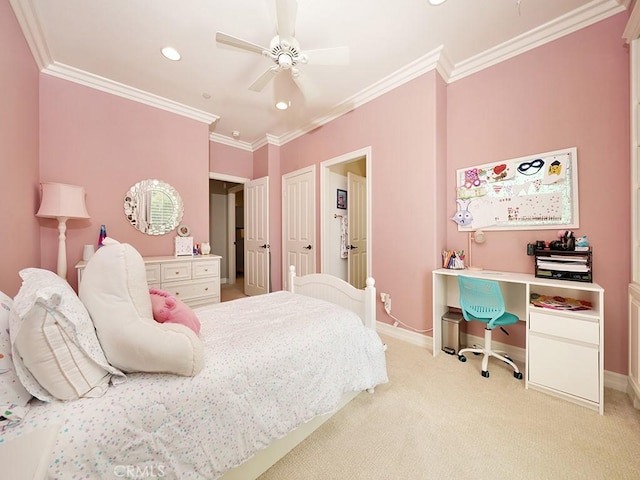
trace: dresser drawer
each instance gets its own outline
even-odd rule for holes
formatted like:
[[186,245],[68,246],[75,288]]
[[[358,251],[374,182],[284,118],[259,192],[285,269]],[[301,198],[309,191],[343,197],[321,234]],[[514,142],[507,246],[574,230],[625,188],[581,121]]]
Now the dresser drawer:
[[191,304],[196,303],[197,300],[219,300],[219,278],[214,278],[208,280],[184,282],[172,282],[163,284],[163,290],[164,290],[186,303]]
[[159,286],[161,282],[161,271],[160,264],[145,264],[146,273],[147,279],[149,286]]
[[198,261],[193,263],[193,279],[205,278],[214,277],[219,277],[219,262],[215,260],[209,261]]
[[599,345],[600,341],[599,336],[599,326],[598,322],[581,318],[577,318],[561,315],[555,315],[536,312],[531,312],[529,320],[529,331],[570,339],[577,341]]
[[163,263],[161,266],[161,280],[163,284],[167,282],[186,280],[190,280],[192,277],[192,262],[173,262],[169,263]]

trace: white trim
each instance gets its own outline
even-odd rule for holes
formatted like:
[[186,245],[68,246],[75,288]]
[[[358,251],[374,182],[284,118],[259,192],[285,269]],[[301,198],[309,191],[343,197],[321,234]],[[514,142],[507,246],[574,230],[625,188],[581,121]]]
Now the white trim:
[[320,244],[320,271],[325,272],[324,256],[323,252],[326,252],[324,235],[327,230],[325,210],[326,199],[324,197],[327,179],[326,178],[326,172],[331,166],[365,157],[366,185],[367,190],[366,194],[367,208],[366,212],[367,230],[367,271],[366,276],[375,278],[373,274],[372,260],[373,256],[372,225],[372,187],[373,183],[372,172],[372,150],[371,145],[363,148],[320,162],[320,217],[321,221]]
[[219,118],[219,116],[190,107],[142,90],[96,75],[92,74],[64,64],[53,62],[41,70],[42,73],[73,82],[111,94],[193,119],[208,124],[215,123]]
[[[543,25],[473,57],[452,65],[441,46],[428,53],[371,86],[333,107],[329,112],[301,128],[278,137],[267,133],[264,139],[251,143],[239,141],[217,134],[210,134],[210,141],[254,152],[266,144],[281,146],[319,127],[435,68],[448,84],[598,22],[626,10],[631,0],[592,0],[591,2]],[[219,117],[125,85],[52,61],[40,26],[34,11],[32,0],[9,0],[36,62],[42,72],[185,116],[210,124],[216,122]]]
[[33,2],[30,0],[9,0],[14,12],[22,30],[33,57],[39,70],[41,70],[53,62],[49,51],[39,22],[33,8]]
[[[384,323],[378,321],[376,325],[376,331],[381,334],[400,340],[425,349],[431,351],[433,347],[433,341],[431,337]],[[604,387],[625,393],[629,393],[629,380],[627,376],[614,372],[604,370]],[[497,342],[491,343],[498,350],[508,351],[510,357],[521,363],[525,364],[525,349]],[[462,343],[472,344],[476,343],[483,344],[484,340],[483,338],[462,333],[461,338]]]
[[213,142],[252,152],[254,151],[253,146],[251,143],[244,141],[237,140],[214,132],[210,132],[209,139],[212,143]]
[[456,64],[450,77],[446,80],[448,84],[463,78],[560,38],[626,10],[615,0],[594,0],[589,3],[549,22],[475,56]]
[[235,176],[221,173],[213,172],[209,172],[209,179],[224,181],[234,183],[239,183],[243,184],[248,182],[251,180],[248,178]]

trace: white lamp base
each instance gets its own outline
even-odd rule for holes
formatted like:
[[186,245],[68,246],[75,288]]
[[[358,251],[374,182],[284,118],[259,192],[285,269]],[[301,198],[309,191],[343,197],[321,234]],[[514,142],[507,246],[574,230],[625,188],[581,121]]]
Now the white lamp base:
[[59,222],[58,229],[59,230],[58,245],[57,275],[66,280],[67,276],[67,270],[66,247],[66,225],[67,217],[57,217]]

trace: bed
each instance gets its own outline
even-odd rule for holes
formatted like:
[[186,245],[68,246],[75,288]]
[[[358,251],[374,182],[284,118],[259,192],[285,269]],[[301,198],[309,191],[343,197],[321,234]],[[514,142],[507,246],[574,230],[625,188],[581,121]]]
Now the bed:
[[38,431],[50,432],[51,451],[46,465],[48,478],[101,478],[250,479],[259,476],[355,396],[387,381],[384,346],[375,332],[375,289],[373,279],[368,279],[365,290],[359,290],[335,277],[318,273],[297,278],[292,267],[289,272],[289,290],[201,307],[194,310],[201,324],[200,336],[204,354],[203,368],[194,377],[159,373],[127,373],[125,381],[112,383],[101,396],[67,401],[31,400],[28,412],[20,422],[6,426],[0,434],[0,447]]

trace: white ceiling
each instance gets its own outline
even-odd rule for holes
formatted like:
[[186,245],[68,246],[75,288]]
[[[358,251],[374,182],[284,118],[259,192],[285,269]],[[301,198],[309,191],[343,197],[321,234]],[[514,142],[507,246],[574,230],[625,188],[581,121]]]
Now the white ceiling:
[[[426,0],[299,0],[295,33],[302,50],[348,46],[351,58],[348,66],[301,65],[302,72],[318,86],[319,95],[305,101],[286,71],[281,73],[260,93],[247,89],[272,63],[267,57],[215,43],[216,30],[268,47],[275,33],[275,0],[10,0],[41,71],[182,114],[211,124],[212,139],[252,150],[267,140],[280,144],[434,67],[449,82],[627,9],[631,0],[452,0],[435,7]],[[168,61],[159,52],[166,45],[174,46],[183,56],[179,62]],[[283,113],[273,107],[277,95],[288,97],[293,106]],[[232,131],[239,131],[239,139],[232,139]]]

